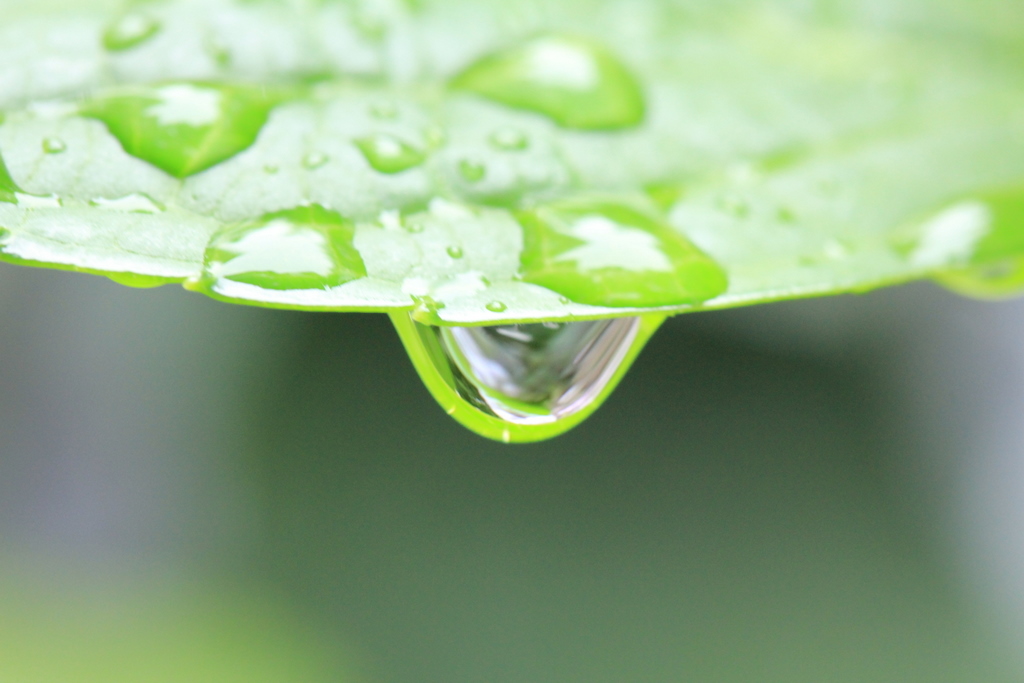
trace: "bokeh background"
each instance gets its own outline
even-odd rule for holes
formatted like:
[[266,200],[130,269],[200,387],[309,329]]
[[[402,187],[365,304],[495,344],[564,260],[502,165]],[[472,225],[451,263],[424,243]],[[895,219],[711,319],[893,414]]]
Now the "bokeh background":
[[566,436],[538,445],[504,446],[484,441],[447,419],[421,386],[385,316],[271,311],[219,304],[175,287],[132,291],[96,277],[0,265],[0,681],[14,683],[218,682],[523,683],[919,681],[1016,682],[1024,680],[1024,325],[1024,302],[985,303],[960,299],[931,285],[675,318],[657,335],[617,392],[590,421]]

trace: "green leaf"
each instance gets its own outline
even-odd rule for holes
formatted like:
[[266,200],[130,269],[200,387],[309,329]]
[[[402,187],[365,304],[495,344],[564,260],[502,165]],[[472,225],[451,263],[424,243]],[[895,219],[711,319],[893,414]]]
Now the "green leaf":
[[85,2],[32,16],[21,6],[0,9],[6,28],[0,58],[0,260],[99,273],[135,287],[173,282],[227,301],[272,307],[333,311],[385,311],[431,325],[494,325],[660,315],[870,289],[920,278],[936,278],[961,292],[1004,297],[1021,289],[1024,110],[1024,41],[1021,8],[995,0],[821,0],[768,3],[654,0],[650,2],[493,0],[262,2],[171,0],[114,11]]

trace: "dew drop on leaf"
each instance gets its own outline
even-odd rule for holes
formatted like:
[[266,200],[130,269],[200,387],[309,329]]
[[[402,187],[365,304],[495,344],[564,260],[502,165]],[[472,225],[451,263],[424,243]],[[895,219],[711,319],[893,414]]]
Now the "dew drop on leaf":
[[643,94],[639,84],[628,68],[607,48],[590,40],[571,36],[549,35],[534,38],[523,44],[483,57],[455,77],[451,84],[453,88],[471,92],[512,107],[543,114],[563,127],[588,130],[604,130],[628,128],[639,124],[644,119],[645,107]]
[[230,297],[245,290],[238,285],[247,285],[267,290],[304,290],[334,287],[365,276],[366,268],[353,243],[354,224],[335,212],[318,205],[310,205],[267,215],[257,220],[229,228],[214,236],[206,252],[204,284],[212,292]]
[[464,257],[464,252],[462,248],[458,246],[449,246],[446,250],[447,254],[453,259],[460,259]]
[[122,16],[104,31],[102,41],[105,48],[110,51],[121,51],[135,47],[145,42],[157,34],[161,27],[160,21],[146,14],[133,12]]
[[389,174],[398,173],[420,165],[426,158],[424,153],[420,150],[395,136],[388,134],[380,133],[356,139],[355,143],[371,167],[382,173]]
[[66,143],[61,139],[53,137],[47,137],[42,142],[42,147],[45,154],[58,154],[64,152],[67,148]]
[[504,302],[498,301],[493,301],[486,304],[486,309],[490,311],[495,313],[499,313],[503,312],[507,310],[507,306]]
[[473,183],[481,181],[486,176],[486,169],[484,165],[478,162],[466,159],[462,159],[458,165],[460,175],[468,182]]
[[624,201],[612,199],[576,199],[553,203],[516,213],[525,233],[520,275],[523,281],[545,287],[578,303],[612,307],[650,307],[701,303],[723,293],[728,285],[723,268],[664,221],[661,217]]
[[500,150],[511,151],[522,150],[527,148],[529,143],[527,136],[516,128],[505,127],[497,130],[489,136],[489,140],[493,147]]
[[266,88],[240,85],[197,84],[181,82],[152,86],[135,86],[118,89],[84,103],[79,110],[83,115],[100,120],[118,140],[127,153],[144,160],[178,178],[182,178],[204,170],[231,157],[252,145],[279,97]]
[[374,118],[382,120],[391,120],[396,118],[398,113],[396,106],[391,102],[380,102],[373,104],[370,108],[370,113]]
[[311,152],[304,157],[302,162],[304,167],[309,170],[314,170],[323,167],[329,160],[328,155],[320,152]]
[[636,336],[639,318],[616,319],[565,323],[542,323],[476,327],[429,327],[416,323],[426,341],[436,346],[441,352],[434,357],[447,364],[446,371],[462,399],[483,413],[513,424],[524,425],[548,424],[577,412],[586,407],[599,395],[620,365]]

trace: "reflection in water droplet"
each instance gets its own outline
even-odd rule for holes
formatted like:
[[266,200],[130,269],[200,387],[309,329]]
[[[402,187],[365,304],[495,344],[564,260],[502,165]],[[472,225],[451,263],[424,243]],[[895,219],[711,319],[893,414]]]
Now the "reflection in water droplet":
[[464,252],[462,248],[458,246],[450,246],[445,250],[449,256],[454,259],[460,259],[464,257]]
[[528,146],[528,139],[526,135],[517,129],[507,127],[496,130],[489,138],[491,144],[497,149],[510,151],[526,149]]
[[47,137],[42,142],[43,151],[48,154],[58,154],[64,152],[67,147],[65,142],[59,138],[51,137]]
[[486,304],[486,309],[492,312],[499,313],[503,312],[507,310],[507,305],[500,301],[493,301]]
[[486,169],[484,165],[475,161],[464,159],[459,162],[458,166],[460,175],[468,182],[473,183],[481,181],[486,176]]
[[130,13],[123,16],[105,30],[102,41],[105,48],[111,51],[119,51],[129,49],[143,43],[155,35],[161,28],[160,22],[148,15],[139,13]]
[[614,54],[605,47],[585,39],[563,36],[541,36],[516,47],[484,57],[470,66],[452,81],[453,87],[475,93],[509,106],[545,114],[563,127],[581,129],[617,129],[635,126],[643,120],[645,111],[644,97],[636,79]]
[[636,337],[640,318],[623,318],[610,320],[564,323],[522,324],[484,327],[418,327],[439,346],[460,397],[484,413],[518,425],[547,424],[580,411],[597,398],[618,368]]
[[329,160],[328,155],[320,152],[311,152],[304,157],[302,162],[304,167],[309,170],[314,170],[323,167]]
[[619,200],[581,199],[553,203],[516,214],[523,228],[524,238],[520,275],[524,281],[545,287],[578,303],[614,307],[653,307],[700,303],[723,293],[728,285],[725,272],[717,263],[691,243],[658,215]]
[[423,152],[402,140],[390,134],[376,134],[355,140],[355,144],[363,154],[369,164],[377,171],[388,174],[398,173],[420,165],[426,159]]

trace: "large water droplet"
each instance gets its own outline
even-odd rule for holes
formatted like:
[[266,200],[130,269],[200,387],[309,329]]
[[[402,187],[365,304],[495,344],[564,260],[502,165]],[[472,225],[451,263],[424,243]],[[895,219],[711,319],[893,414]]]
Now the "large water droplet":
[[101,120],[119,141],[126,152],[150,163],[177,177],[182,178],[206,169],[236,154],[253,144],[271,109],[282,95],[267,88],[239,85],[173,83],[151,87],[139,86],[119,89],[83,104],[80,111],[83,115]]
[[371,166],[376,170],[382,173],[391,174],[398,173],[420,165],[425,159],[425,153],[393,135],[380,133],[357,139],[355,143]]
[[272,290],[324,289],[366,276],[366,270],[360,254],[353,245],[354,227],[352,223],[336,213],[318,205],[312,205],[266,215],[257,221],[241,224],[217,234],[206,251],[205,285],[214,291],[223,290],[224,280]]
[[582,199],[558,202],[516,213],[524,231],[524,248],[521,259],[521,280],[548,288],[578,303],[612,307],[649,307],[697,304],[722,294],[727,289],[727,277],[721,267],[656,214],[626,202],[608,199]]
[[596,397],[618,366],[636,335],[639,318],[566,323],[509,325],[488,327],[436,327],[429,331],[435,335],[456,380],[460,396],[483,412],[516,424],[538,424],[549,423],[577,412]]
[[538,37],[518,46],[483,57],[457,76],[451,83],[454,88],[472,92],[512,107],[544,114],[563,127],[580,129],[617,129],[635,126],[643,120],[645,112],[643,93],[637,81],[625,65],[608,49],[587,39],[555,35]]
[[133,12],[123,16],[109,26],[104,32],[102,41],[105,48],[111,51],[127,50],[143,43],[158,33],[161,27],[160,21],[146,14]]

